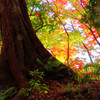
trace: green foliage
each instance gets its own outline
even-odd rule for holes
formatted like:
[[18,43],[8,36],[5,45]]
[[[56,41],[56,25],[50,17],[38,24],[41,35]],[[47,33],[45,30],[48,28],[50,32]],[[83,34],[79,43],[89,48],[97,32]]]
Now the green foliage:
[[43,92],[46,93],[48,93],[49,88],[48,87],[46,84],[43,84],[39,81],[41,80],[36,80],[32,79],[27,83],[31,86],[28,88],[23,88],[20,90],[20,94],[22,94],[28,96],[29,96],[30,93],[35,93],[35,94]]
[[77,30],[75,30],[71,32],[70,35],[70,44],[73,48],[75,45],[83,44],[81,43],[85,40],[84,39],[81,35],[81,33]]
[[35,77],[36,79],[36,77],[42,79],[43,79],[43,76],[45,76],[43,72],[39,72],[38,69],[33,71],[32,72],[31,70],[29,74]]
[[12,87],[10,88],[9,89],[0,91],[0,100],[4,100],[8,97],[10,97],[14,95],[15,94],[14,89],[16,88]]
[[100,60],[97,61],[97,62],[90,64],[88,64],[84,65],[83,71],[82,69],[80,72],[82,76],[82,79],[79,79],[79,83],[81,84],[85,84],[87,82],[92,83],[95,79],[100,80],[100,66],[99,62]]
[[45,3],[44,4],[42,0],[25,0],[27,1],[27,5],[30,17],[33,27],[36,31],[40,30],[42,32],[50,32],[54,30],[55,30],[56,26],[56,23],[53,23],[51,22],[55,20],[52,18],[50,18],[50,14],[48,13],[53,13],[51,7],[49,6]]
[[98,1],[94,0],[89,0],[89,4],[84,7],[86,8],[83,8],[87,11],[83,14],[82,20],[81,18],[81,22],[84,22],[88,24],[93,27],[98,28],[99,28],[100,24],[100,17],[99,12],[100,14],[100,8],[96,5],[98,5]]
[[77,95],[80,96],[82,95],[80,94],[87,93],[94,88],[91,87],[91,85],[90,87],[88,83],[84,84],[84,88],[83,86],[82,89],[80,84],[75,87],[73,87],[71,83],[68,83],[66,88],[67,92],[66,95],[71,96]]
[[37,92],[42,93],[40,92],[48,93],[49,88],[48,88],[46,84],[41,84],[40,80],[31,80],[29,83],[32,88],[30,89],[34,91],[32,92],[39,93]]
[[37,62],[46,68],[46,70],[51,71],[56,70],[60,70],[64,68],[65,68],[65,66],[59,67],[60,64],[61,66],[61,62],[59,61],[58,60],[53,62],[51,59],[53,58],[51,57],[50,57],[47,62],[47,64],[43,64],[37,57]]
[[92,64],[86,64],[84,68],[85,73],[86,72],[93,71],[93,72],[94,73],[90,74],[90,76],[93,75],[97,77],[95,78],[99,79],[100,77],[100,64],[97,62],[99,61],[96,62]]
[[[32,92],[36,94],[37,93],[42,93],[40,92],[48,93],[48,92],[49,89],[47,85],[42,83],[42,81],[44,74],[43,72],[39,72],[38,70],[33,70],[35,71],[30,71],[30,75],[34,77],[28,82],[29,86],[29,88],[23,88],[20,90],[20,94],[22,94],[28,96],[29,96],[30,92],[32,93]],[[34,78],[34,79],[33,80],[33,78]]]
[[67,85],[66,89],[67,89],[68,92],[72,87],[72,84],[69,82]]
[[57,82],[57,84],[56,82],[57,86],[63,88],[63,85],[61,83]]

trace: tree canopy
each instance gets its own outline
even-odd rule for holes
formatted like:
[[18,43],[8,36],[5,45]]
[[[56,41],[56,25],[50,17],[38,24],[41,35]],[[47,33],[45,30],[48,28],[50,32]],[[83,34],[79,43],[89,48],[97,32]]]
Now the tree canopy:
[[[34,2],[30,1],[27,1],[28,6],[29,10],[30,19],[31,19],[33,26],[36,30],[39,38],[47,49],[50,50],[51,53],[64,63],[65,61],[69,59],[70,64],[71,62],[80,52],[83,56],[87,54],[85,53],[86,51],[90,59],[90,63],[94,61],[94,56],[98,58],[99,56],[99,52],[96,47],[97,46],[99,45],[98,49],[99,47],[100,49],[99,35],[100,37],[99,30],[100,32],[99,25],[99,12],[98,1],[92,0],[79,0],[81,1],[73,0],[44,0],[46,1],[38,0],[40,1],[35,1],[36,5],[31,4]],[[92,51],[96,52],[97,53],[97,57],[95,54],[94,55]],[[52,38],[55,41],[51,41]],[[39,24],[38,26],[38,22],[39,20]],[[85,60],[84,56],[83,59]]]

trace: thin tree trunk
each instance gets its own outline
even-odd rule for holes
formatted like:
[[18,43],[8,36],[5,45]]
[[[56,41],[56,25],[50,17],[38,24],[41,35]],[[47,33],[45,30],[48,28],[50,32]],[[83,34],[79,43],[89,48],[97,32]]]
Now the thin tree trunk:
[[88,55],[90,59],[91,63],[93,63],[92,57],[91,56],[89,52],[89,50],[85,44],[83,42],[83,45],[87,51]]

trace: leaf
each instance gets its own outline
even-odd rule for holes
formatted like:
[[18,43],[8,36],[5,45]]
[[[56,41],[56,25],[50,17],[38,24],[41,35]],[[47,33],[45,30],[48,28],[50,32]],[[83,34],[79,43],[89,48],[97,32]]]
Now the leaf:
[[53,64],[51,65],[56,67],[60,65],[62,63],[59,61],[55,61],[52,63]]
[[8,97],[5,95],[1,95],[0,98],[0,100],[4,100]]
[[37,62],[42,65],[45,65],[39,60],[41,59],[37,58]]
[[8,97],[14,95],[16,93],[14,91],[15,87],[12,87],[10,88],[3,93],[1,94],[0,99],[0,100],[4,100]]
[[72,84],[69,82],[67,85],[66,89],[69,91],[72,87]]

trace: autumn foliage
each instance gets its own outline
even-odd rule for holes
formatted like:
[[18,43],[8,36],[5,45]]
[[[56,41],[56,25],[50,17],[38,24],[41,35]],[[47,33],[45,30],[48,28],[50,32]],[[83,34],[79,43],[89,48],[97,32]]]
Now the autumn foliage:
[[[99,8],[96,6],[97,4],[98,3],[93,0],[48,0],[42,1],[40,0],[36,2],[36,10],[34,7],[33,9],[29,8],[29,14],[33,15],[30,17],[33,24],[37,26],[36,27],[37,35],[45,47],[49,50],[51,54],[66,65],[71,67],[76,71],[82,71],[80,70],[84,69],[84,65],[89,62],[89,63],[93,63],[98,59],[100,59],[100,55],[99,51],[100,45],[99,38],[100,40],[100,29],[98,24],[97,26],[97,19],[99,15],[100,17]],[[37,19],[40,23],[40,25],[37,25]],[[93,73],[91,72],[87,72],[86,74]],[[31,12],[32,10],[32,14]],[[33,20],[34,18],[34,22]]]

